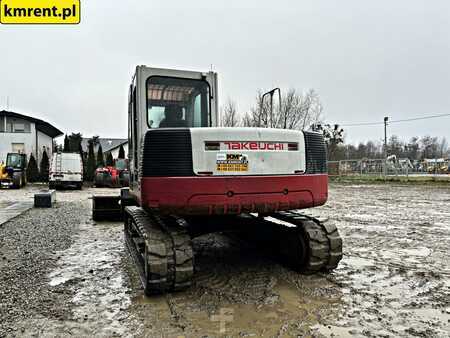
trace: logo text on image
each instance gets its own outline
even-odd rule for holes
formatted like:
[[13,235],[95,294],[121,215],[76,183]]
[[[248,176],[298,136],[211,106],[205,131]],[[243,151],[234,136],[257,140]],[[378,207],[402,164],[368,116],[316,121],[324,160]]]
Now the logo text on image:
[[81,14],[80,5],[80,0],[0,0],[0,23],[5,24],[76,24],[80,23]]

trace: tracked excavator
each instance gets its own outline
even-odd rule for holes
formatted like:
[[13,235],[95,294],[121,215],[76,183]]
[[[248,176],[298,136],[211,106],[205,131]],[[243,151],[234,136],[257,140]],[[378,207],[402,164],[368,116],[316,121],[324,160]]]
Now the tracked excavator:
[[[204,234],[233,229],[242,239],[254,242],[268,248],[295,270],[308,274],[335,269],[342,257],[342,240],[334,225],[303,214],[299,210],[320,206],[326,202],[328,194],[328,181],[325,144],[322,134],[312,132],[266,128],[219,128],[218,93],[217,74],[213,72],[199,72],[153,68],[138,65],[129,88],[128,125],[130,177],[129,191],[122,189],[120,197],[94,196],[93,219],[101,220],[112,215],[123,217],[125,243],[136,264],[146,294],[150,295],[182,290],[190,286],[194,275],[194,254],[191,239]],[[272,102],[274,90],[269,94]]]

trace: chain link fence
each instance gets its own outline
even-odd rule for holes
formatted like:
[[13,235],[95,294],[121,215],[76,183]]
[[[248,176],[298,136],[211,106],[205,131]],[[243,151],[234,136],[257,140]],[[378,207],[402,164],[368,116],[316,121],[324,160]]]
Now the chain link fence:
[[420,161],[412,161],[408,159],[399,159],[388,157],[386,160],[382,159],[363,159],[332,161],[328,161],[328,174],[331,176],[347,176],[354,175],[391,176],[436,175],[446,175],[450,174],[450,159],[428,159]]

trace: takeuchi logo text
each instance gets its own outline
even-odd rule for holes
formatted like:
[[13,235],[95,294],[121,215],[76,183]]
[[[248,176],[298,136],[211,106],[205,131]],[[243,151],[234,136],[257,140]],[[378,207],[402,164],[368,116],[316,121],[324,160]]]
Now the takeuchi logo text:
[[285,150],[285,146],[287,146],[283,143],[275,142],[251,142],[253,141],[248,142],[230,141],[225,141],[227,142],[223,142],[223,143],[228,150],[262,150],[281,151]]

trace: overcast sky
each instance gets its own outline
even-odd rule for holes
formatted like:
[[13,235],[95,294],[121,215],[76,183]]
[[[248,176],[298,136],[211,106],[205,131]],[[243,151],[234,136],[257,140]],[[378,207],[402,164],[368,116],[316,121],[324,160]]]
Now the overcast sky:
[[[0,25],[0,109],[6,108],[6,96],[10,96],[10,110],[46,119],[65,132],[82,132],[84,136],[127,137],[127,89],[135,66],[142,63],[151,66],[209,71],[211,63],[218,73],[222,104],[228,97],[235,99],[240,111],[245,111],[253,104],[256,91],[277,86],[302,90],[313,88],[317,90],[323,102],[326,121],[333,123],[351,123],[381,121],[385,115],[395,119],[450,113],[450,1],[381,0],[365,1],[358,0],[248,1],[167,1],[128,1],[81,0],[82,18],[80,25],[60,26]],[[428,134],[450,138],[450,117],[397,124],[389,127],[389,131],[404,138]],[[347,140],[353,142],[382,138],[383,126],[347,128]]]

